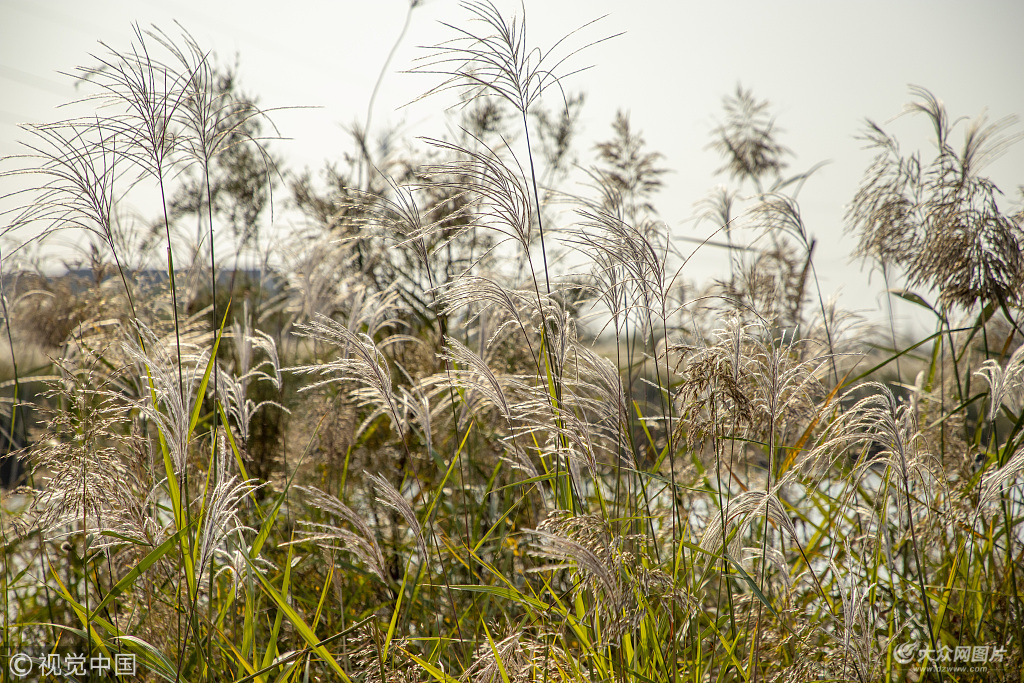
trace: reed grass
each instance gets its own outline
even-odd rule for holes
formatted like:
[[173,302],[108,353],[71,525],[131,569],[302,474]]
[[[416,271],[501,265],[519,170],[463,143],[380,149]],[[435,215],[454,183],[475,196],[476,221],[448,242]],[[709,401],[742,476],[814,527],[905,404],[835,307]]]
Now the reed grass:
[[[1020,328],[1022,213],[1009,210],[982,166],[1016,139],[1009,122],[966,121],[963,146],[954,144],[956,124],[933,94],[915,87],[908,111],[925,117],[936,133],[936,159],[904,154],[885,128],[869,122],[865,140],[878,153],[850,204],[848,225],[898,296],[933,311],[936,333],[899,348],[896,335],[866,331],[824,296],[816,280],[813,238],[796,197],[810,172],[781,176],[789,162],[768,104],[739,88],[712,140],[736,186],[721,186],[703,206],[706,249],[725,231],[729,276],[698,289],[683,282],[693,252],[657,217],[658,157],[622,114],[589,171],[592,196],[569,196],[541,181],[563,179],[566,149],[572,113],[582,100],[563,94],[585,42],[575,31],[549,51],[529,44],[523,17],[506,17],[490,2],[469,2],[467,23],[451,23],[454,41],[431,49],[417,70],[442,78],[429,97],[454,89],[462,97],[462,131],[402,160],[375,158],[363,135],[349,170],[289,178],[296,206],[308,222],[252,291],[219,284],[221,264],[249,246],[263,196],[250,193],[250,224],[237,231],[217,210],[218,157],[244,148],[262,182],[273,183],[273,157],[251,123],[267,113],[219,88],[210,57],[190,36],[135,29],[134,43],[77,72],[94,94],[95,116],[24,128],[29,151],[3,171],[39,181],[3,231],[17,246],[69,229],[93,234],[93,282],[76,294],[60,279],[2,291],[12,357],[30,340],[53,359],[40,373],[11,358],[16,381],[47,389],[0,400],[5,435],[15,428],[14,408],[42,413],[27,452],[32,480],[3,499],[4,673],[12,655],[133,654],[144,681],[568,682],[1021,680],[1024,622],[1021,583],[1024,357]],[[117,211],[141,184],[154,187],[162,274],[131,250]],[[941,655],[987,647],[983,673],[958,671]],[[175,234],[187,213],[200,221],[191,263],[185,263]]]

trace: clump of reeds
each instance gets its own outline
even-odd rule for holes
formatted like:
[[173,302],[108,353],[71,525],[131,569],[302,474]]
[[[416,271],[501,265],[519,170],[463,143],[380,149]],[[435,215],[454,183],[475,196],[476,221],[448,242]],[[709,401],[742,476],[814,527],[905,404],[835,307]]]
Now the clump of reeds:
[[[850,208],[850,226],[902,296],[935,312],[936,334],[905,348],[855,336],[817,284],[813,237],[797,198],[811,171],[783,178],[789,157],[767,103],[738,88],[712,141],[736,187],[721,187],[700,210],[712,226],[697,250],[725,248],[730,274],[699,289],[682,285],[693,250],[656,213],[661,158],[623,114],[597,149],[585,196],[569,197],[563,183],[578,100],[562,91],[578,52],[568,41],[542,51],[529,44],[523,17],[507,17],[490,2],[470,2],[451,42],[431,49],[416,70],[442,78],[429,95],[460,94],[462,131],[405,156],[372,149],[363,130],[350,167],[290,179],[305,227],[253,288],[223,287],[220,265],[252,249],[272,184],[273,158],[258,138],[263,112],[234,93],[193,38],[137,29],[132,48],[108,53],[78,75],[96,91],[97,116],[27,128],[31,150],[14,173],[37,173],[39,190],[4,230],[38,239],[72,227],[94,235],[89,305],[46,280],[3,300],[10,348],[40,332],[25,316],[61,321],[41,343],[56,352],[30,456],[34,474],[19,510],[3,508],[4,652],[133,653],[147,676],[166,680],[451,682],[755,680],[922,680],[929,660],[899,661],[906,648],[1006,647],[989,674],[1011,677],[1021,664],[1020,485],[1024,464],[1020,314],[1020,216],[1002,207],[981,166],[1013,139],[1007,123],[971,123],[958,149],[943,105],[922,89],[911,107],[931,120],[939,143],[934,163],[903,155],[895,138],[872,125],[868,139],[879,152]],[[156,221],[135,250],[117,216],[117,205],[141,184],[157,189]],[[12,427],[26,394],[14,394],[0,415]],[[195,234],[189,266],[177,234]],[[266,434],[266,412],[291,415]],[[156,239],[167,262],[145,263]],[[233,179],[249,189],[225,200]],[[556,195],[575,210],[554,211]]]

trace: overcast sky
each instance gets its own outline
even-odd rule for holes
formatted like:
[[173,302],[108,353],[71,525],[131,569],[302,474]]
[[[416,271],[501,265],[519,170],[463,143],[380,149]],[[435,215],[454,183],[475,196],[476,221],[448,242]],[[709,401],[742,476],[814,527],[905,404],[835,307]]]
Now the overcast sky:
[[[581,42],[624,31],[621,37],[586,50],[575,63],[593,68],[566,81],[568,90],[587,93],[580,163],[591,164],[593,141],[607,138],[614,112],[621,107],[672,171],[657,202],[662,218],[681,234],[706,236],[707,226],[694,230],[692,205],[725,178],[712,175],[721,162],[706,146],[721,111],[721,99],[740,83],[773,103],[783,143],[793,151],[792,171],[829,161],[806,185],[800,197],[805,221],[820,243],[815,259],[826,295],[838,292],[844,305],[877,316],[881,281],[849,261],[854,239],[843,235],[842,216],[871,157],[855,138],[866,117],[884,123],[900,112],[911,83],[927,87],[944,100],[952,116],[975,116],[987,108],[991,118],[1024,114],[1024,39],[1024,3],[1017,0],[969,2],[846,2],[816,1],[738,2],[526,0],[525,9],[531,42],[543,47],[592,18],[609,15],[582,35]],[[132,22],[174,30],[175,19],[224,62],[238,60],[242,85],[266,107],[311,105],[319,108],[278,112],[273,117],[286,140],[273,145],[291,168],[318,167],[350,150],[344,127],[363,118],[376,78],[403,24],[408,6],[406,0],[264,1],[0,0],[0,156],[18,152],[19,122],[39,123],[61,118],[57,106],[77,97],[71,79],[61,75],[104,51],[99,41],[124,50],[132,43]],[[421,75],[402,74],[423,51],[416,48],[451,36],[438,22],[461,22],[467,16],[455,0],[427,0],[414,10],[408,31],[383,82],[374,113],[374,127],[398,126],[410,136],[443,134],[439,100],[417,108],[398,108],[435,83]],[[1011,197],[1024,181],[1024,144],[1019,144],[989,168],[991,175]],[[926,122],[901,119],[892,128],[907,135],[926,129]],[[721,267],[710,258],[692,266],[694,280]],[[502,11],[522,13],[520,3],[499,1]]]

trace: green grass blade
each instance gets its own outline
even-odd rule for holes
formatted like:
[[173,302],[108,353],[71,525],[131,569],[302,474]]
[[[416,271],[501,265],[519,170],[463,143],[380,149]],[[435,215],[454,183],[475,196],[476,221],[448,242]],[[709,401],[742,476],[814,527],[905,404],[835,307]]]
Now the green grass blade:
[[151,551],[123,577],[116,583],[92,611],[91,615],[93,619],[115,599],[131,587],[147,569],[169,552],[178,542],[185,529],[179,529]]

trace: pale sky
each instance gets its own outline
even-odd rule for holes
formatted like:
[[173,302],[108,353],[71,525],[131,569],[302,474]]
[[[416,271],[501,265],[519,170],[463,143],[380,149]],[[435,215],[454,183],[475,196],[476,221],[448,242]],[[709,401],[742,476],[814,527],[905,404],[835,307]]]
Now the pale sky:
[[[662,218],[680,234],[706,237],[709,227],[693,228],[694,203],[727,177],[712,174],[722,163],[706,146],[721,111],[721,99],[740,83],[773,104],[783,143],[796,154],[790,161],[792,172],[828,160],[799,195],[806,224],[819,243],[815,260],[826,296],[839,291],[841,303],[875,318],[880,314],[881,279],[849,261],[855,240],[843,234],[843,214],[871,157],[855,138],[867,116],[882,124],[897,114],[909,98],[908,84],[923,85],[945,101],[951,116],[975,116],[986,108],[991,118],[1024,114],[1024,3],[1017,0],[958,2],[936,0],[872,2],[794,1],[703,1],[525,0],[530,43],[544,47],[584,22],[609,15],[582,34],[580,43],[623,31],[624,35],[586,50],[573,63],[593,68],[566,81],[566,89],[587,94],[579,163],[592,164],[592,142],[607,138],[615,111],[623,107],[671,172],[656,203]],[[406,16],[406,0],[264,1],[0,0],[0,155],[18,153],[19,122],[40,123],[62,117],[57,106],[78,96],[70,78],[57,73],[90,63],[89,54],[104,52],[99,40],[123,51],[132,43],[132,22],[175,32],[174,19],[225,63],[238,58],[242,89],[258,96],[263,107],[316,106],[273,114],[284,140],[272,144],[291,169],[318,168],[327,160],[339,160],[351,149],[344,127],[363,118],[373,85]],[[423,52],[417,46],[436,43],[451,35],[438,22],[460,23],[467,16],[455,0],[427,0],[413,11],[410,28],[383,82],[374,113],[374,129],[397,125],[410,136],[443,134],[445,127],[436,113],[448,102],[434,99],[419,107],[397,109],[435,83],[427,76],[403,74]],[[1011,198],[1024,180],[1024,144],[1019,144],[990,167],[990,175]],[[928,129],[924,120],[901,119],[891,125],[911,143]],[[723,265],[709,255],[687,273],[694,280],[722,274]],[[522,12],[520,2],[496,2],[506,14]]]

